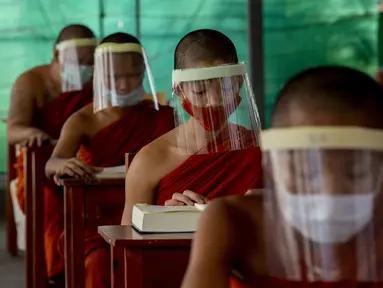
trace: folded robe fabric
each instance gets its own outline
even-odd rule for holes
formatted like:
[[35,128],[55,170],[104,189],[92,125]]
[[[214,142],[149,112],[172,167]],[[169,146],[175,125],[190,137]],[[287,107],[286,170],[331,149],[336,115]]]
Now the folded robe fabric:
[[190,190],[206,197],[210,199],[223,196],[232,195],[243,195],[250,189],[263,188],[263,179],[261,155],[260,148],[253,143],[254,139],[251,135],[252,131],[246,130],[236,125],[232,125],[230,135],[232,136],[234,130],[242,136],[248,133],[248,137],[237,137],[238,141],[247,141],[249,145],[243,144],[234,146],[250,147],[244,149],[232,151],[228,149],[228,145],[233,145],[233,140],[225,137],[216,141],[212,147],[207,146],[206,151],[201,151],[191,156],[186,160],[177,168],[161,180],[156,192],[156,205],[164,205],[165,201],[171,199],[174,193],[182,193],[186,190]]

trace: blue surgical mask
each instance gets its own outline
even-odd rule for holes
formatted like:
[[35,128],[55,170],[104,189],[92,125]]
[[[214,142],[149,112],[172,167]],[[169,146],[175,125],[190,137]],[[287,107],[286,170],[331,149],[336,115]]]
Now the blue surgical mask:
[[91,79],[93,74],[93,68],[92,66],[82,65],[66,64],[62,66],[61,70],[61,74],[62,80],[67,83],[63,83],[63,87],[64,86],[81,89],[83,85]]
[[138,88],[128,93],[120,95],[118,94],[114,91],[108,91],[108,95],[110,100],[112,104],[112,106],[124,107],[133,106],[139,103],[142,99],[145,94],[145,89],[141,86],[138,87]]

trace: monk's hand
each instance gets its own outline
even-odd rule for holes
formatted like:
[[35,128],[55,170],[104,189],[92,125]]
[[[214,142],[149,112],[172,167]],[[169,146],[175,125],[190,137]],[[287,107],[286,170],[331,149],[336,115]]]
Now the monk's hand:
[[27,140],[20,144],[22,144],[22,146],[26,146],[31,147],[35,145],[40,146],[38,147],[42,146],[43,143],[47,141],[51,141],[51,139],[49,135],[43,131],[38,129],[34,129],[31,133],[28,140]]
[[264,189],[249,189],[245,194],[245,196],[256,195],[262,195],[264,193]]
[[104,168],[96,167],[88,165],[75,157],[74,157],[65,161],[64,165],[63,166],[60,170],[58,174],[60,174],[57,176],[67,175],[76,178],[93,179],[95,174],[101,172]]
[[181,206],[185,205],[194,206],[195,203],[203,204],[207,204],[208,203],[208,199],[201,195],[189,190],[185,190],[182,194],[180,193],[174,193],[171,200],[167,200],[165,203],[165,206]]

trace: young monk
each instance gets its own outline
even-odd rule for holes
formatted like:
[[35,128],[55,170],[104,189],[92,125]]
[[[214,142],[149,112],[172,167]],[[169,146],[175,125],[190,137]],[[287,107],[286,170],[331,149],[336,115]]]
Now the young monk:
[[[84,84],[91,79],[93,68],[93,56],[96,40],[92,31],[83,25],[69,25],[60,32],[55,44],[54,55],[51,63],[30,69],[18,77],[12,89],[7,124],[7,137],[9,145],[26,145],[31,146],[35,144],[39,145],[48,140],[52,143],[58,139],[61,128],[68,117],[73,113],[87,104],[92,100],[92,93],[91,86],[87,86],[80,92]],[[24,162],[23,151],[18,151],[15,166],[17,173],[17,178],[11,183],[11,187],[17,187],[11,190],[16,221],[22,232],[25,220],[24,213]],[[76,86],[70,85],[69,80],[75,81]]]
[[346,67],[321,67],[305,71],[291,79],[281,91],[272,116],[272,129],[263,133],[262,138],[266,190],[263,196],[227,197],[210,203],[203,215],[195,237],[188,269],[181,288],[228,287],[237,287],[383,287],[382,228],[382,210],[378,208],[382,200],[383,134],[383,113],[382,88],[373,79],[362,73]]
[[[16,144],[25,143],[30,146],[36,143],[41,145],[42,141],[49,139],[55,140],[58,138],[62,124],[57,126],[57,122],[62,122],[68,117],[62,117],[61,114],[57,115],[57,111],[65,107],[78,106],[79,99],[72,99],[61,92],[67,92],[67,90],[62,91],[62,86],[68,86],[65,79],[69,77],[71,71],[78,76],[79,71],[73,71],[73,68],[83,71],[88,70],[87,77],[82,78],[84,84],[91,78],[93,62],[93,55],[96,42],[93,32],[88,28],[82,25],[69,25],[62,30],[59,35],[54,50],[54,56],[52,62],[46,65],[38,66],[27,71],[18,77],[12,89],[9,111],[9,115],[7,121],[7,135],[9,144]],[[75,49],[71,49],[66,53],[75,53],[78,62],[64,63],[59,59],[68,59],[65,54],[66,50],[63,49],[61,56],[59,50],[60,44],[63,44],[69,48],[72,42]],[[84,45],[76,51],[76,40],[84,40],[89,45]],[[49,118],[50,114],[54,113],[54,117]],[[82,89],[82,87],[78,87],[77,91]],[[57,130],[51,127],[56,126]],[[73,101],[73,105],[69,100]]]
[[[117,33],[106,37],[96,49],[94,85],[94,102],[72,115],[64,125],[59,139],[50,159],[46,165],[46,176],[57,178],[65,174],[73,177],[90,179],[104,167],[110,167],[124,165],[125,161],[125,153],[135,153],[150,142],[174,128],[173,109],[167,106],[160,106],[159,111],[155,109],[155,100],[143,100],[148,98],[142,86],[145,72],[150,73],[149,67],[145,67],[146,63],[142,48],[138,39],[128,34],[122,33]],[[54,210],[48,208],[49,221],[45,235],[48,270],[50,277],[59,273],[64,269],[63,246],[63,211],[62,196],[51,189],[47,189],[47,203],[55,203]],[[110,269],[103,269],[109,263],[108,252],[105,248],[105,243],[96,232],[92,233],[87,231],[85,243],[86,261],[86,287],[104,287],[110,285]],[[106,197],[105,202],[105,209],[115,209],[119,204]]]
[[[130,167],[126,179],[126,201],[122,224],[130,224],[133,205],[137,203],[155,203],[159,205],[194,205],[194,203],[206,203],[207,199],[232,194],[243,195],[251,188],[262,188],[261,157],[257,136],[260,127],[258,114],[253,95],[246,77],[246,69],[243,63],[238,64],[237,52],[234,45],[228,37],[218,31],[210,30],[197,30],[186,35],[179,43],[175,51],[175,70],[173,74],[173,96],[181,101],[181,107],[176,114],[176,121],[178,127],[145,147],[137,154]],[[241,102],[243,110],[237,109]],[[248,88],[241,91],[242,85]]]

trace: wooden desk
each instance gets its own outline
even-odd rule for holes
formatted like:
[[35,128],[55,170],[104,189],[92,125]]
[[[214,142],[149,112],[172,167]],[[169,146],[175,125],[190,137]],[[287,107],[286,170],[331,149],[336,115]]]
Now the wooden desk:
[[[85,230],[93,232],[97,235],[97,227],[103,225],[118,225],[121,221],[122,214],[125,202],[125,178],[112,179],[96,179],[89,182],[79,179],[69,179],[61,180],[61,183],[64,187],[64,213],[65,217],[64,221],[65,233],[65,272],[67,288],[85,287],[84,246],[84,234]],[[105,207],[111,207],[105,211]],[[107,200],[111,198],[110,202]]]
[[[110,244],[111,250],[111,256],[114,250],[123,248],[124,252],[124,288],[179,288],[186,270],[188,262],[193,233],[151,234],[140,234],[132,226],[103,226],[98,229],[101,236]],[[114,265],[112,265],[112,279],[117,276]],[[116,287],[113,282],[112,280],[112,287]],[[113,255],[112,257],[112,263],[114,262]]]
[[34,288],[53,287],[57,284],[50,284],[46,274],[46,268],[44,244],[44,220],[45,208],[44,185],[48,180],[45,175],[45,164],[49,158],[53,150],[53,146],[48,144],[39,147],[35,146],[28,148],[24,148],[24,187],[26,222],[26,283],[28,288]]

